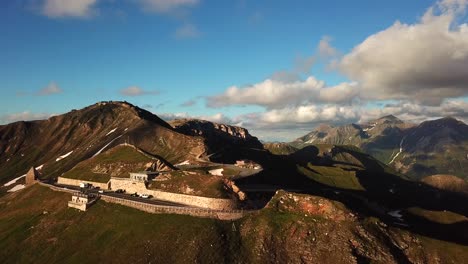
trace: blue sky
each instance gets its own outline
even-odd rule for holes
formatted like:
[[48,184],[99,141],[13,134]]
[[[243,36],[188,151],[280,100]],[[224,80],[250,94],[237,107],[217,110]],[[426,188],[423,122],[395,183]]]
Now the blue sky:
[[[215,121],[243,125],[265,140],[290,140],[322,122],[334,123],[357,122],[391,112],[407,119],[420,120],[442,116],[447,113],[463,119],[467,105],[466,70],[438,77],[451,84],[435,84],[423,76],[416,76],[420,82],[409,82],[407,76],[395,75],[392,80],[377,82],[367,75],[366,67],[375,71],[372,76],[396,74],[395,64],[381,66],[382,62],[362,59],[402,54],[398,43],[392,44],[392,39],[407,40],[408,31],[415,32],[413,54],[429,50],[437,42],[420,45],[429,37],[422,28],[434,28],[435,35],[450,35],[460,47],[467,41],[465,0],[423,1],[272,1],[142,0],[19,0],[0,2],[0,95],[0,124],[18,120],[44,118],[51,114],[59,114],[103,100],[125,100],[165,117],[184,116],[199,117]],[[468,65],[468,52],[462,49],[459,57],[444,58],[442,66]],[[435,56],[418,70],[430,76],[440,58]],[[369,49],[370,37],[377,35],[376,42],[381,44],[385,52]],[[441,25],[443,18],[450,19],[450,28],[446,29]],[[416,29],[412,31],[395,25],[396,21]],[[281,103],[278,98],[264,99],[275,92],[285,101]],[[310,77],[325,84],[305,82]],[[415,90],[427,89],[423,97]],[[454,50],[442,50],[446,55]],[[234,90],[228,95],[228,89],[233,86]],[[361,44],[362,51],[354,51]]]

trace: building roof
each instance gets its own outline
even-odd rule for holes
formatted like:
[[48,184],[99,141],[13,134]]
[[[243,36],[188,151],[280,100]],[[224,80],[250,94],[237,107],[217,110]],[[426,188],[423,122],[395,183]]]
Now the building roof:
[[142,174],[147,175],[158,174],[158,172],[146,171],[142,171],[138,172],[131,172],[131,174]]

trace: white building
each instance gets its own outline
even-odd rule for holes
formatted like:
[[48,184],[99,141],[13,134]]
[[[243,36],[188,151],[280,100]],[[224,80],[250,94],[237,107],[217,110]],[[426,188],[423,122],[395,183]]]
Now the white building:
[[158,172],[143,171],[143,172],[130,173],[130,178],[132,181],[141,182],[146,182],[150,181],[155,178],[158,174]]

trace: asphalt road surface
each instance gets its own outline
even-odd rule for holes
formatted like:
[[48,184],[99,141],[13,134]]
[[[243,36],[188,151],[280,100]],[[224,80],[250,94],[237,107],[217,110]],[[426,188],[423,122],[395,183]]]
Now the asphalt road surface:
[[[105,195],[124,199],[136,201],[151,204],[167,206],[184,207],[189,207],[186,205],[172,202],[150,198],[146,198],[134,197],[129,194],[123,193],[117,193],[110,191],[103,191],[105,192],[99,195]],[[85,190],[89,193],[93,193],[97,194],[99,190],[100,189],[89,189],[81,188],[77,186],[69,185],[57,184],[53,184],[54,186],[78,191]]]

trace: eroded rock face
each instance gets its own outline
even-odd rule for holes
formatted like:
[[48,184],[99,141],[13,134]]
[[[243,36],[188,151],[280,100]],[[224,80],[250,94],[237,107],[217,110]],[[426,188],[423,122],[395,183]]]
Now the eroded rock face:
[[238,186],[236,186],[234,181],[226,179],[224,179],[223,182],[226,188],[234,193],[240,201],[243,201],[247,199],[247,197],[245,193],[244,192],[240,190]]
[[187,135],[207,137],[218,137],[220,136],[230,140],[236,143],[250,143],[262,146],[261,145],[257,138],[250,135],[247,129],[241,127],[222,124],[207,121],[203,120],[191,119],[172,120],[170,123],[177,131]]
[[202,138],[208,149],[207,153],[212,161],[224,163],[235,163],[236,159],[243,158],[239,156],[244,152],[245,149],[263,149],[262,143],[255,137],[249,134],[248,130],[244,128],[230,125],[220,124],[202,120],[189,119],[172,120],[170,123],[177,132],[196,138]]

